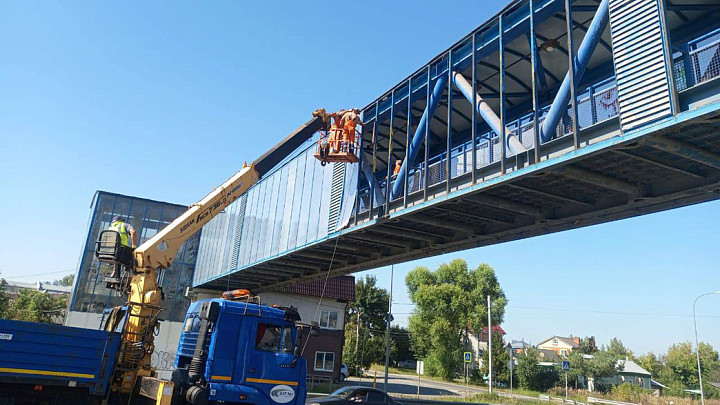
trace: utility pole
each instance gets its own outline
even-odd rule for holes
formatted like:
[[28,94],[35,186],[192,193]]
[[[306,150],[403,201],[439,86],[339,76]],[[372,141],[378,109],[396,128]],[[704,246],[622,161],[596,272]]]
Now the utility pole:
[[355,368],[356,372],[360,375],[360,381],[362,381],[362,377],[363,373],[361,370],[361,362],[358,362],[359,348],[359,339],[360,341],[359,329],[361,317],[361,311],[358,309],[357,317],[356,322],[356,334],[355,357]]
[[391,275],[389,297],[387,318],[386,327],[386,342],[385,365],[384,390],[387,394],[388,378],[389,368],[390,346],[390,331],[391,325],[392,303],[393,282],[394,266],[391,266]]
[[493,392],[492,357],[492,332],[491,309],[491,296],[489,295],[487,296],[488,318],[488,375],[489,393],[492,394]]

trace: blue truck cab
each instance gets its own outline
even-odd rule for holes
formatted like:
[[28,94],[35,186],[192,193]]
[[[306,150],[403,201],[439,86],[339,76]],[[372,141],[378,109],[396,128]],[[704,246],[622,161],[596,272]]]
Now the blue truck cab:
[[194,405],[213,403],[268,404],[304,404],[307,394],[305,385],[306,363],[300,355],[301,345],[301,329],[295,325],[300,319],[295,309],[270,307],[247,301],[234,301],[223,299],[209,299],[193,303],[187,313],[175,360],[175,370],[172,378],[175,388],[173,403],[188,403]]

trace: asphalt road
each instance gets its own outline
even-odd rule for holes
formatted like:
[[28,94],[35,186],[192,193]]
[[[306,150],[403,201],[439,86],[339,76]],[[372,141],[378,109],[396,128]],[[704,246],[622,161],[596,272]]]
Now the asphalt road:
[[[463,385],[424,379],[419,379],[420,391],[420,395],[445,396],[460,396],[483,392],[488,390],[471,386],[467,388]],[[416,376],[400,374],[388,373],[388,393],[408,395],[413,395],[417,394],[418,388],[418,379]],[[357,377],[351,377],[347,380],[349,384],[355,385],[372,386],[373,378],[365,377],[361,379]],[[384,373],[378,371],[376,388],[384,389]]]
[[[460,402],[462,397],[489,391],[487,389],[475,386],[429,380],[421,378],[419,381],[421,398],[428,399],[432,396],[456,396]],[[417,376],[389,373],[388,376],[388,393],[392,394],[409,395],[416,395],[418,390],[418,380]],[[346,381],[350,385],[355,385],[372,386],[373,377],[365,377],[361,380],[357,377],[351,377]],[[384,389],[384,373],[378,371],[376,388]],[[523,395],[513,394],[512,397],[522,399],[538,401],[538,397],[532,397]],[[510,393],[499,391],[495,392],[502,397],[511,397]]]

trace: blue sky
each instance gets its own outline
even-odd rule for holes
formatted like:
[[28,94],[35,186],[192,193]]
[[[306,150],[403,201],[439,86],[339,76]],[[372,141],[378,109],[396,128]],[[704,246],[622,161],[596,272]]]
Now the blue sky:
[[[37,273],[61,272],[39,278],[50,279],[76,268],[86,229],[92,195],[98,189],[184,204],[192,203],[309,118],[315,108],[363,107],[504,7],[505,1],[453,1],[439,2],[266,2],[218,1],[210,5],[193,2],[66,2],[0,1],[0,137],[2,141],[0,198],[3,226],[0,235],[0,271],[3,276],[31,282]],[[461,256],[472,266],[485,262],[494,267],[510,300],[504,325],[510,336],[535,342],[555,334],[595,335],[601,343],[616,335],[637,352],[664,351],[670,343],[692,339],[691,303],[699,293],[720,289],[717,275],[719,204],[710,203],[654,215],[443,256],[396,266],[397,303],[408,303],[402,282],[408,270],[420,264],[432,267]],[[720,296],[703,298],[698,307],[700,336],[720,347],[720,319],[716,317]],[[389,269],[374,270],[384,285],[389,285]],[[397,304],[395,312],[410,312],[411,306]]]

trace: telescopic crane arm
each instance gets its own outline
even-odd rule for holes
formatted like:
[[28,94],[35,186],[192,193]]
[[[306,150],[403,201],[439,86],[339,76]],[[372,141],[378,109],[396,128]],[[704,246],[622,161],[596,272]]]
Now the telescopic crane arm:
[[[128,295],[126,307],[115,307],[105,325],[105,330],[115,330],[121,318],[127,317],[123,330],[122,345],[112,386],[113,390],[125,393],[130,393],[139,377],[152,377],[155,371],[151,365],[151,356],[154,350],[154,333],[159,326],[158,314],[161,312],[162,290],[157,283],[156,269],[168,269],[182,244],[220,212],[244,193],[289,154],[319,131],[326,131],[331,127],[330,116],[323,108],[314,112],[311,119],[257,159],[250,165],[246,165],[235,174],[155,235],[133,251],[133,265],[125,268],[131,271],[118,288]],[[119,263],[117,251],[113,256],[104,256],[99,252],[103,249],[99,247],[97,253],[99,259]],[[103,243],[101,235],[100,247]]]
[[143,271],[148,269],[169,268],[181,245],[215,216],[243,194],[265,174],[275,166],[291,151],[295,149],[327,125],[324,110],[318,110],[313,118],[296,130],[250,165],[246,165],[239,171],[197,203],[191,206],[186,212],[176,219],[154,236],[139,246],[134,252],[136,264],[136,271]]

